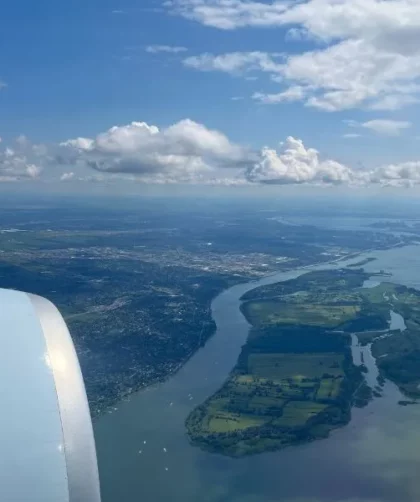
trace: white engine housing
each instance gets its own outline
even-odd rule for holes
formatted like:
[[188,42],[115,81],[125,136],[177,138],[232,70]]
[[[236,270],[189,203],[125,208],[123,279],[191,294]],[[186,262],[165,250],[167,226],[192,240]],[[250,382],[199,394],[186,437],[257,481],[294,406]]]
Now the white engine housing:
[[41,297],[17,291],[0,289],[0,401],[1,405],[0,422],[0,501],[12,502],[100,502],[100,492],[96,453],[91,419],[83,379],[74,346],[65,322],[56,307],[49,301]]

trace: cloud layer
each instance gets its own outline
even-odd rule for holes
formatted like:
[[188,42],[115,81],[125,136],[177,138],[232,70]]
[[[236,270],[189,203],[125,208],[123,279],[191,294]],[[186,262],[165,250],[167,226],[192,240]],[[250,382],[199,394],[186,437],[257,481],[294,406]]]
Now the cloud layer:
[[[115,126],[93,138],[81,137],[50,146],[32,144],[26,137],[20,136],[14,142],[13,148],[5,146],[0,151],[0,181],[32,180],[85,182],[90,181],[111,183],[117,179],[135,182],[169,184],[180,183],[220,185],[267,184],[280,185],[295,184],[363,186],[377,185],[410,187],[420,184],[420,160],[379,166],[375,170],[356,169],[331,159],[323,157],[315,148],[306,146],[302,140],[291,136],[277,149],[266,147],[256,151],[234,143],[224,134],[186,118],[163,129],[143,122],[133,122],[127,125]],[[381,134],[394,134],[411,124],[395,121],[378,120],[362,123],[347,121],[349,127],[372,130]],[[347,137],[358,137],[358,132],[347,134]]]
[[255,154],[247,149],[234,144],[223,134],[190,120],[186,119],[161,130],[156,126],[140,122],[133,122],[127,125],[114,127],[94,138],[80,138],[69,140],[60,145],[63,149],[62,156],[69,164],[82,163],[98,171],[105,172],[132,173],[147,180],[188,181],[211,175],[213,170],[218,168],[247,166],[255,160]]
[[384,165],[372,170],[356,170],[330,159],[322,159],[318,151],[312,148],[307,148],[301,140],[292,137],[288,137],[280,152],[266,147],[261,152],[261,160],[245,171],[246,179],[253,183],[278,184],[282,185],[286,184],[347,185],[360,187],[374,185],[408,187],[420,184],[420,161],[409,162],[398,164]]
[[[61,144],[62,158],[69,164],[82,164],[102,173],[128,173],[135,176],[137,180],[148,183],[198,183],[236,185],[245,183],[260,184],[311,184],[364,186],[373,184],[403,186],[410,186],[420,183],[420,161],[381,166],[373,170],[354,169],[332,159],[323,158],[316,149],[306,146],[300,138],[288,137],[278,151],[267,146],[258,151],[252,151],[229,140],[223,133],[210,129],[189,119],[185,119],[163,129],[141,122],[114,127],[94,138],[80,138],[69,140]],[[379,120],[362,123],[350,121],[348,126],[369,129],[382,134],[397,134],[399,130],[408,127],[409,123],[394,121]],[[72,175],[64,175],[62,180],[73,179]]]
[[274,104],[292,100],[284,98],[293,95],[295,100],[301,100],[308,106],[331,112],[359,107],[369,108],[375,110],[394,110],[420,101],[420,2],[415,0],[308,0],[299,2],[281,1],[269,3],[235,0],[173,0],[166,3],[167,8],[172,12],[205,25],[226,30],[231,30],[246,27],[281,27],[288,28],[286,39],[294,43],[304,39],[310,39],[318,43],[318,47],[313,50],[286,56],[281,64],[274,63],[271,55],[257,52],[219,54],[215,55],[207,54],[188,59],[183,63],[200,70],[241,71],[253,70],[268,71],[283,85],[279,94],[266,94],[261,90],[254,98],[268,104]]

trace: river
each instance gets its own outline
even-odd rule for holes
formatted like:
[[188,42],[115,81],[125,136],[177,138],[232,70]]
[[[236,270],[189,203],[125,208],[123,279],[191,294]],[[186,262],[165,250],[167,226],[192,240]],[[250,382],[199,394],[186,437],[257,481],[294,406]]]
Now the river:
[[[377,398],[365,408],[353,410],[351,424],[333,432],[330,438],[276,452],[239,459],[232,459],[204,452],[190,445],[185,434],[184,420],[192,409],[219,388],[235,364],[241,347],[245,342],[249,327],[239,309],[241,294],[258,286],[297,277],[309,269],[302,269],[275,275],[230,288],[217,297],[211,305],[217,331],[204,348],[200,349],[178,373],[166,382],[133,395],[130,400],[119,404],[115,412],[103,416],[95,423],[95,429],[103,498],[103,502],[129,502],[134,501],[157,502],[345,502],[411,502],[420,500],[420,481],[418,475],[420,468],[420,406],[398,406],[401,395],[395,385],[386,381],[381,398]],[[377,260],[366,265],[365,269],[372,272],[382,269],[393,274],[388,280],[420,289],[420,254],[416,245],[370,253],[362,256],[375,256]],[[310,269],[338,267],[324,265]]]

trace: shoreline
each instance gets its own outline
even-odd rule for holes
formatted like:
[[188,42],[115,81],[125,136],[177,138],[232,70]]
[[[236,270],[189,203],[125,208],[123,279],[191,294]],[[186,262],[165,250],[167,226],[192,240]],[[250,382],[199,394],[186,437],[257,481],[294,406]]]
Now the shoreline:
[[210,301],[211,319],[215,324],[211,335],[206,339],[205,343],[201,345],[184,360],[172,371],[163,377],[159,377],[131,391],[112,403],[106,406],[98,413],[91,413],[93,422],[97,422],[105,415],[114,413],[115,409],[122,403],[129,401],[137,394],[163,385],[177,375],[188,363],[191,359],[212,340],[217,332],[218,327],[213,316],[213,305],[216,299],[221,295],[238,286],[248,284],[252,286],[248,289],[254,289],[256,283],[268,280],[280,274],[286,273],[302,272],[302,274],[314,268],[321,267],[328,267],[343,263],[343,268],[347,267],[345,262],[356,259],[368,254],[380,251],[385,251],[396,248],[414,245],[419,247],[420,243],[409,243],[399,242],[392,245],[355,252],[351,252],[346,255],[340,256],[328,261],[316,261],[310,264],[296,267],[285,268],[259,277],[248,280],[247,279],[241,280],[216,294]]
[[[208,342],[214,337],[217,331],[217,326],[211,314],[211,321],[214,323],[212,332],[207,338],[204,344],[200,344],[195,351],[194,351],[173,370],[165,376],[154,379],[142,385],[122,396],[117,400],[103,407],[100,411],[95,413],[91,412],[92,421],[97,422],[103,416],[110,413],[113,413],[120,403],[129,401],[135,394],[146,391],[151,388],[157,387],[163,384],[175,376],[201,349],[205,347]],[[210,310],[212,311],[213,302],[221,295],[233,288],[240,285],[256,283],[262,280],[268,279],[281,273],[287,273],[299,270],[306,270],[314,267],[336,263],[341,260],[347,260],[352,259],[364,253],[364,251],[357,254],[352,253],[347,256],[343,256],[330,261],[322,261],[300,267],[294,267],[282,269],[256,278],[250,279],[246,278],[235,283],[215,294],[210,300]],[[366,252],[372,252],[370,250]]]

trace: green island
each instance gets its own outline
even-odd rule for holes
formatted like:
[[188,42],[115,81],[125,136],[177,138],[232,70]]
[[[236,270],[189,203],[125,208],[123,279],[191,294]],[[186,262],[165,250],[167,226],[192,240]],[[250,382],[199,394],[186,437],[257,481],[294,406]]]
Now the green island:
[[[254,289],[243,295],[242,311],[252,327],[235,367],[222,387],[206,401],[193,410],[186,420],[187,431],[192,443],[206,450],[234,457],[264,452],[327,437],[332,430],[349,423],[352,406],[364,406],[375,396],[381,394],[367,386],[363,375],[367,367],[353,365],[351,350],[351,333],[365,337],[363,343],[371,343],[381,373],[378,384],[386,378],[392,379],[409,398],[420,397],[420,293],[415,290],[386,282],[372,288],[362,288],[363,284],[371,275],[358,268],[310,272],[292,280]],[[390,310],[403,315],[407,328],[403,331],[389,329]]]

